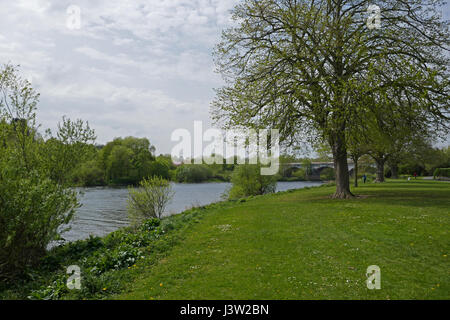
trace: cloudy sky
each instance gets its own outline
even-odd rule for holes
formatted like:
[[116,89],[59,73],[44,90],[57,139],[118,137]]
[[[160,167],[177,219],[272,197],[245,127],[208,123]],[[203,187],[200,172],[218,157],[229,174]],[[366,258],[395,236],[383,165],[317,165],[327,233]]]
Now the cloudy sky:
[[[174,144],[170,140],[171,133],[178,128],[192,129],[194,120],[201,120],[209,126],[209,105],[214,95],[213,88],[219,87],[222,83],[219,75],[215,74],[211,54],[212,48],[219,39],[221,30],[230,24],[229,11],[239,0],[95,0],[52,0],[0,0],[0,63],[20,64],[23,74],[32,80],[33,86],[42,94],[37,117],[44,128],[54,128],[63,115],[88,120],[97,133],[99,144],[120,136],[148,137],[159,153],[169,153]],[[81,24],[78,29],[71,4],[80,9]]]
[[[38,117],[44,128],[54,128],[63,115],[87,120],[96,131],[99,143],[104,143],[116,137],[127,136],[149,137],[159,153],[169,153],[174,144],[170,140],[171,132],[178,128],[192,129],[194,120],[203,120],[206,127],[209,123],[209,105],[214,95],[213,88],[221,86],[221,78],[214,71],[211,53],[222,29],[229,25],[229,11],[237,1],[233,0],[136,0],[132,1],[106,0],[74,0],[70,1],[26,0],[9,1],[0,0],[1,9],[0,30],[0,63],[20,64],[22,73],[32,81],[33,85],[41,94]],[[71,5],[76,5],[80,10],[81,24],[78,30],[76,22]]]

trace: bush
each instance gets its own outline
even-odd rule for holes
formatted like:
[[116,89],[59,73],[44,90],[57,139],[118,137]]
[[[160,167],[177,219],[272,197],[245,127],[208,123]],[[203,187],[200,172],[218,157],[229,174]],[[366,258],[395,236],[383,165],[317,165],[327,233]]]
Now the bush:
[[166,180],[159,177],[154,177],[152,178],[142,180],[140,184],[140,189],[130,188],[128,202],[128,210],[130,219],[134,225],[140,224],[143,219],[154,218],[161,218],[162,215],[167,205],[173,197],[174,193],[173,193],[171,184]]
[[69,223],[77,206],[77,200],[75,192],[65,189],[57,184],[35,173],[26,178],[10,176],[3,169],[0,176],[0,280],[7,281],[15,278],[28,268],[36,265],[45,254],[47,246],[51,241],[60,239],[60,226]]
[[276,188],[277,176],[264,176],[260,174],[261,166],[259,165],[238,165],[233,173],[231,181],[232,185],[228,195],[229,199],[236,199],[251,196],[261,195],[275,192]]

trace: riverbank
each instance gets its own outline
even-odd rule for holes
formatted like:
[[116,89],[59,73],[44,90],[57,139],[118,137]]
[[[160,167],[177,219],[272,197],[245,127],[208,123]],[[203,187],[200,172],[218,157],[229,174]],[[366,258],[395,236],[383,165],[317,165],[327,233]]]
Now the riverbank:
[[[334,188],[325,186],[214,204],[163,219],[161,224],[136,233],[123,229],[101,239],[95,238],[67,245],[48,256],[42,270],[34,272],[35,281],[28,281],[0,293],[1,298],[21,298],[29,296],[34,298],[75,299],[317,299],[448,299],[450,290],[448,275],[448,255],[450,248],[448,238],[450,201],[448,197],[450,186],[442,182],[418,180],[414,181],[390,181],[384,184],[370,184],[356,189],[357,199],[345,201],[329,199]],[[81,290],[66,290],[65,266],[80,263],[83,278]],[[369,265],[380,265],[382,276],[382,290],[369,291],[365,284],[365,272]],[[122,265],[116,268],[109,261]]]
[[[361,197],[348,201],[338,201],[327,198],[334,188],[315,188],[253,199],[232,207],[215,209],[207,214],[202,221],[189,231],[181,245],[175,247],[168,257],[158,264],[149,268],[143,265],[138,279],[128,288],[129,292],[113,297],[119,299],[450,299],[450,284],[448,274],[448,257],[450,246],[448,240],[450,199],[448,197],[450,186],[446,183],[430,181],[390,181],[384,184],[370,184],[356,189],[355,193]],[[381,269],[381,290],[368,290],[366,286],[366,268],[371,265],[378,265]]]
[[[89,238],[90,235],[99,236],[104,236],[120,228],[128,225],[127,202],[129,188],[112,188],[100,187],[98,188],[91,188],[79,189],[84,195],[80,196],[80,200],[82,207],[77,210],[75,218],[71,224],[71,230],[62,236],[68,241],[75,241]],[[179,213],[193,207],[198,207],[221,201],[224,195],[231,186],[231,183],[202,183],[198,184],[176,183],[172,184],[175,195],[166,208],[164,215],[167,216]],[[298,189],[321,184],[316,182],[277,182],[277,191],[284,191],[290,189]]]

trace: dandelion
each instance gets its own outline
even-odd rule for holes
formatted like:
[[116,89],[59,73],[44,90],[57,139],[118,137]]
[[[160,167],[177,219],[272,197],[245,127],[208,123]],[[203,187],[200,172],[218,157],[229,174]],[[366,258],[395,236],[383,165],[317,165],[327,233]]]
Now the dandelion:
[[103,288],[103,291],[106,291],[107,289],[108,288]]
[[163,283],[160,283],[160,287],[164,286],[163,285]]

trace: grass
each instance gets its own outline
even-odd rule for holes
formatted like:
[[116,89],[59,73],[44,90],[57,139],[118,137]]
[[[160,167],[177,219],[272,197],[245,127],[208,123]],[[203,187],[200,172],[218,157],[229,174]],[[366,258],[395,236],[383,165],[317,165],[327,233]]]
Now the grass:
[[[449,251],[450,239],[448,234],[450,218],[450,183],[424,180],[400,181],[377,184],[366,184],[353,191],[359,196],[352,200],[333,200],[328,196],[334,192],[334,187],[325,186],[214,204],[200,208],[193,208],[181,214],[163,219],[158,227],[142,226],[143,230],[121,229],[103,238],[93,238],[67,244],[48,253],[40,267],[29,271],[23,279],[11,285],[0,285],[0,299],[254,299],[450,299]],[[82,290],[68,290],[66,268],[70,265],[80,265],[82,273]],[[366,286],[366,268],[377,264],[381,269],[381,290],[368,290]]]
[[[360,197],[353,200],[332,200],[327,197],[334,191],[332,187],[314,188],[254,198],[205,210],[199,223],[184,231],[183,238],[166,256],[149,266],[142,265],[123,293],[111,296],[117,299],[450,299],[449,251],[450,241],[448,233],[450,218],[450,183],[418,180],[413,181],[390,181],[384,184],[367,184],[354,190]],[[381,269],[381,290],[368,290],[366,286],[366,268],[371,265],[378,265]]]

